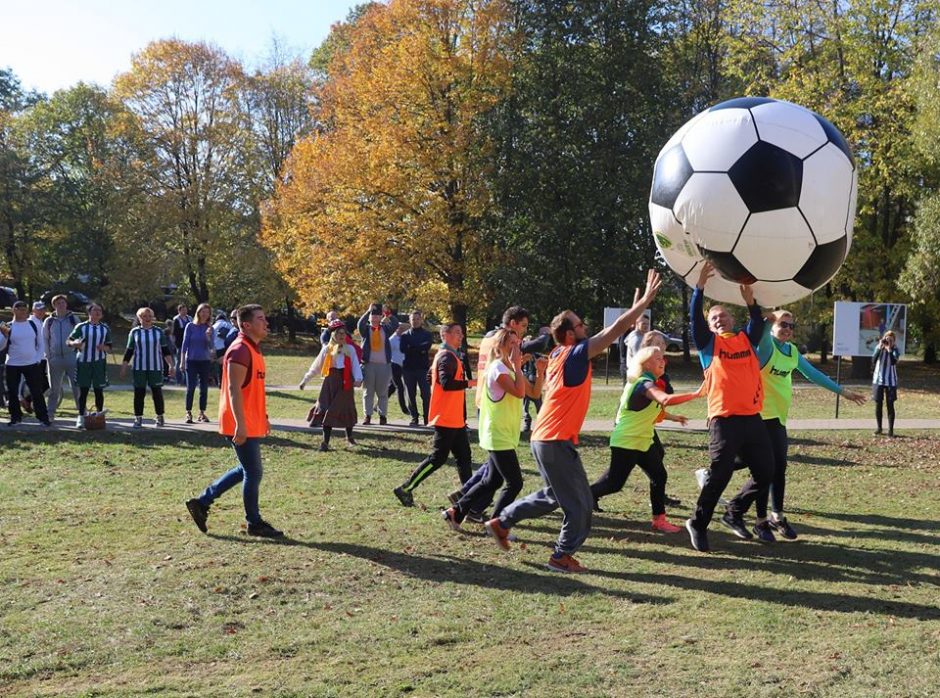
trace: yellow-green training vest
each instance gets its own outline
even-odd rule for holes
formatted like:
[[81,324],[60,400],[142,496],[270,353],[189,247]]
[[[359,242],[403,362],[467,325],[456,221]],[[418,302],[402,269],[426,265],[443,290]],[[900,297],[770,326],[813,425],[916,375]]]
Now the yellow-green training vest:
[[[516,450],[520,440],[520,428],[523,400],[505,392],[499,401],[494,401],[490,396],[487,385],[483,385],[480,406],[480,414],[478,430],[480,446],[489,451],[495,451]],[[481,377],[481,382],[487,383],[489,374],[494,368],[489,365],[486,372],[486,376]],[[515,382],[515,372],[509,367],[509,375]]]
[[797,368],[800,355],[796,346],[789,342],[785,343],[790,348],[790,357],[781,351],[776,340],[771,339],[772,349],[772,354],[766,365],[761,370],[761,377],[764,390],[764,402],[760,417],[765,420],[778,419],[784,427],[792,401],[792,373]]
[[643,410],[635,411],[629,409],[630,399],[641,382],[645,379],[655,384],[655,378],[649,373],[643,373],[637,380],[627,383],[621,397],[615,425],[610,437],[610,446],[644,452],[650,449],[653,442],[654,426],[660,414],[664,411],[662,406],[653,399]]

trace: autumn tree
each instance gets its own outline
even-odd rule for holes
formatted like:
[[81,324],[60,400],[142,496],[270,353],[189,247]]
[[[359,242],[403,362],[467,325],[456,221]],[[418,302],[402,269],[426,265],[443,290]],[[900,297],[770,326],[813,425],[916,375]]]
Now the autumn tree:
[[153,42],[132,58],[131,70],[115,79],[114,92],[136,117],[150,147],[147,155],[141,162],[141,170],[146,176],[151,215],[173,234],[166,239],[178,259],[192,295],[198,302],[209,299],[210,266],[214,263],[231,264],[233,259],[215,253],[214,243],[243,224],[242,218],[251,214],[250,190],[245,181],[244,142],[248,129],[239,96],[245,79],[241,66],[218,48],[205,43],[192,43],[172,39]]
[[491,142],[481,127],[481,117],[492,109],[508,86],[507,48],[512,37],[503,0],[393,0],[386,5],[370,5],[348,30],[348,46],[333,53],[326,80],[317,88],[315,116],[322,130],[297,143],[264,225],[264,242],[276,253],[278,267],[308,305],[358,309],[377,298],[410,296],[425,283],[442,284],[453,319],[465,324],[469,307],[480,308],[489,290],[484,277],[494,251],[487,247],[480,233],[480,222],[492,199],[487,172]]

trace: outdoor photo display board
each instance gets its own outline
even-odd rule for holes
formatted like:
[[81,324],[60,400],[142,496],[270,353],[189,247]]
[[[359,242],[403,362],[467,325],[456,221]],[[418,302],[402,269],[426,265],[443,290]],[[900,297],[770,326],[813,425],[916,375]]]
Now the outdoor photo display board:
[[905,354],[906,330],[906,304],[843,302],[836,302],[834,306],[833,345],[833,356],[870,356],[874,351],[881,336],[888,330],[894,330],[896,337],[896,345],[901,355]]

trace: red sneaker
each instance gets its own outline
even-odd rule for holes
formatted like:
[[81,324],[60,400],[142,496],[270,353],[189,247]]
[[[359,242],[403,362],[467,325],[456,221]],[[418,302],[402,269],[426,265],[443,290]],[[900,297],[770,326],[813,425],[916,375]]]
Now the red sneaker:
[[553,554],[546,565],[549,570],[568,573],[582,573],[587,571],[587,568],[580,564],[575,558],[568,554],[563,554],[559,556]]
[[506,550],[510,550],[509,537],[509,529],[503,526],[498,518],[494,518],[484,523],[485,529],[493,538],[501,549]]
[[453,531],[461,531],[461,525],[457,518],[457,511],[453,506],[447,509],[442,511],[442,518],[449,526]]
[[654,530],[666,533],[677,533],[683,529],[667,521],[665,514],[653,516],[651,527]]

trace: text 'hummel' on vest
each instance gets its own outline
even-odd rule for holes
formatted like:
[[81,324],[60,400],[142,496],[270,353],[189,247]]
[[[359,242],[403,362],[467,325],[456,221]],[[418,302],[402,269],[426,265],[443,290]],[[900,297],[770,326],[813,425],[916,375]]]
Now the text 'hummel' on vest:
[[779,370],[771,365],[770,370],[770,374],[781,377],[787,377],[792,372],[789,370]]
[[719,352],[719,357],[723,359],[735,360],[736,359],[742,359],[750,357],[752,354],[751,350],[749,350],[734,352],[729,353],[722,349]]

